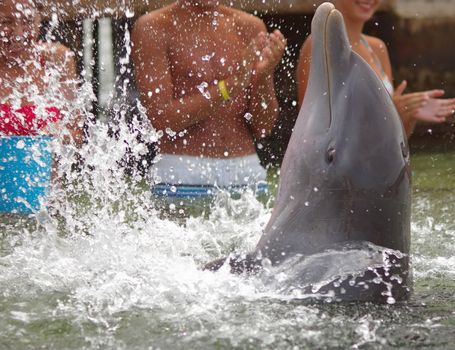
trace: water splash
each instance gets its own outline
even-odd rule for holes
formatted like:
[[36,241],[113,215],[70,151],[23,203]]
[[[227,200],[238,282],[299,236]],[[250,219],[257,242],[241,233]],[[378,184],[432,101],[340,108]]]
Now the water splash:
[[[157,142],[162,135],[137,119],[126,121],[129,105],[123,101],[115,101],[114,118],[118,120],[117,137],[110,137],[108,123],[95,123],[90,106],[95,97],[89,83],[83,83],[75,101],[68,102],[59,93],[59,71],[55,70],[47,77],[53,88],[41,97],[33,86],[27,91],[14,91],[11,97],[16,106],[24,96],[41,108],[51,103],[68,109],[61,128],[51,129],[58,137],[51,145],[60,160],[47,208],[30,218],[0,218],[0,307],[4,316],[0,320],[0,336],[7,347],[86,348],[222,348],[326,348],[370,347],[416,345],[430,331],[435,332],[445,325],[439,314],[425,322],[427,312],[410,303],[404,309],[378,306],[302,305],[303,293],[296,293],[295,274],[301,273],[309,263],[334,257],[333,252],[295,261],[298,267],[293,276],[283,265],[280,272],[253,278],[231,275],[225,268],[217,273],[201,271],[200,266],[214,258],[227,255],[234,250],[244,253],[252,250],[270,216],[270,210],[266,209],[248,193],[239,200],[219,196],[209,217],[189,217],[182,223],[162,218],[154,207],[147,188],[154,180],[134,172],[125,179],[123,161],[126,152],[139,157],[146,151],[137,139],[138,134],[150,135],[150,142]],[[422,290],[422,280],[434,279],[430,287],[453,280],[453,204],[453,198],[447,194],[443,199],[432,197],[417,200],[413,225],[415,274]],[[75,113],[80,113],[86,119],[89,142],[78,149],[73,143],[65,144],[59,141],[66,135],[64,126]],[[350,258],[364,265],[371,257],[367,251],[340,252],[338,258]],[[324,280],[360,271],[334,271],[326,267]],[[374,264],[380,264],[384,256],[378,252],[373,254]],[[449,203],[447,210],[435,208],[434,202]],[[128,81],[122,87],[125,97],[130,88]],[[122,62],[129,64],[128,53]],[[80,170],[74,172],[75,162]],[[30,62],[31,69],[38,62]]]

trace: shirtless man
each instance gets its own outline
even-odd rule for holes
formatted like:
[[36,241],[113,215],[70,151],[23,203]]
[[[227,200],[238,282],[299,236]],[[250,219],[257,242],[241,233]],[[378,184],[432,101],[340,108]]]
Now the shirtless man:
[[260,19],[241,11],[219,5],[214,0],[179,0],[170,5],[139,18],[132,32],[135,75],[142,102],[154,127],[164,132],[160,140],[161,160],[156,164],[157,174],[165,184],[216,185],[223,187],[252,184],[265,178],[265,170],[261,167],[255,149],[254,140],[259,140],[270,133],[278,116],[278,105],[274,89],[273,73],[284,52],[286,41],[278,30],[268,35],[265,26]]

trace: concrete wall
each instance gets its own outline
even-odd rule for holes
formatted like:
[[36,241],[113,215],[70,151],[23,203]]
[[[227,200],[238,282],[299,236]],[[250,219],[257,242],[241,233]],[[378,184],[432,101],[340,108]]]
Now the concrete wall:
[[[47,12],[58,9],[62,16],[71,17],[101,15],[109,15],[116,14],[121,16],[132,12],[141,13],[152,10],[173,2],[173,0],[83,0],[62,1],[43,0]],[[421,18],[448,17],[455,16],[455,4],[453,0],[383,0],[381,6],[382,10],[392,11],[402,18],[410,18],[417,17]],[[252,11],[269,12],[279,14],[294,14],[309,13],[313,12],[316,7],[324,1],[318,0],[220,0],[220,4],[233,4],[233,6],[247,11]]]
[[[447,97],[455,97],[455,17],[445,17],[437,18],[433,17],[421,18],[403,18],[395,17],[393,21],[395,29],[391,35],[384,35],[384,39],[388,40],[395,77],[397,82],[406,79],[409,83],[410,90],[423,90],[435,88],[445,89]],[[416,131],[416,136],[432,136],[452,139],[455,134],[454,120],[453,116],[447,123],[440,125],[421,125]]]

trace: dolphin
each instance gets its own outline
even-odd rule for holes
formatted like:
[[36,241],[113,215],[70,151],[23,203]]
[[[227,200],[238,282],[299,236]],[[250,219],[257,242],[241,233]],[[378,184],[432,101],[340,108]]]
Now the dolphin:
[[[260,269],[266,259],[272,266],[277,266],[296,256],[311,256],[331,249],[342,250],[355,243],[379,246],[397,252],[388,254],[394,266],[373,269],[365,265],[365,273],[338,288],[344,292],[336,294],[342,300],[384,301],[385,296],[403,300],[409,296],[411,281],[409,270],[411,182],[410,160],[406,134],[393,102],[383,84],[368,64],[351,49],[341,13],[330,3],[324,3],[318,7],[312,22],[312,52],[308,88],[282,163],[277,197],[270,219],[254,251],[245,257],[230,257],[229,262],[233,272]],[[221,259],[206,266],[214,271],[223,264],[226,259]],[[326,290],[334,290],[334,285],[327,285]],[[384,281],[383,286],[378,281],[378,276]]]

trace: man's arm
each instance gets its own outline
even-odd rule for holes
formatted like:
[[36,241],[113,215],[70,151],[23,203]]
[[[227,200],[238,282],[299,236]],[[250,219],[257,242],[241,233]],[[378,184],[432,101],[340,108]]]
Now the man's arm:
[[[78,78],[74,53],[66,47],[59,44],[54,44],[56,45],[55,49],[50,49],[52,53],[54,62],[60,71],[61,72],[60,81],[60,91],[67,102],[67,104],[71,104],[75,101],[78,88]],[[83,122],[79,109],[71,109],[66,112],[70,112],[69,121],[65,126],[77,146],[81,146],[84,140]],[[63,141],[66,143],[70,142],[69,138],[65,137]]]
[[259,60],[255,68],[255,74],[252,81],[249,112],[252,114],[251,127],[253,133],[256,138],[262,138],[270,134],[278,118],[279,112],[279,107],[274,88],[274,71],[282,57],[286,45],[286,41],[280,32],[276,30],[272,33],[267,35],[265,24],[261,21],[256,25],[256,29],[259,34],[259,40],[264,40],[262,52]]

